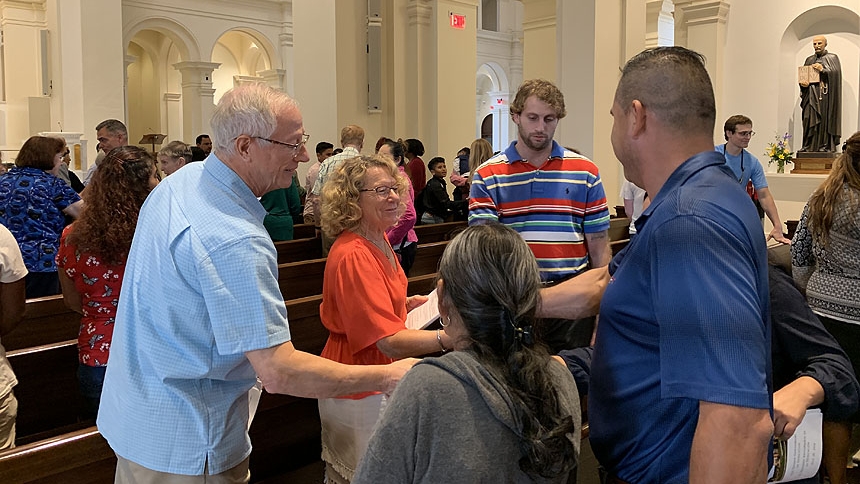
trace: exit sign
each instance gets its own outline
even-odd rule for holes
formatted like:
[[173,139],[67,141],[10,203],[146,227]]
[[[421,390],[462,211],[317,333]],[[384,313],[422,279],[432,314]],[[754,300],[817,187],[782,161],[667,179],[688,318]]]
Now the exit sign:
[[461,15],[452,13],[450,13],[450,27],[457,29],[465,29],[466,25],[466,19],[465,15]]

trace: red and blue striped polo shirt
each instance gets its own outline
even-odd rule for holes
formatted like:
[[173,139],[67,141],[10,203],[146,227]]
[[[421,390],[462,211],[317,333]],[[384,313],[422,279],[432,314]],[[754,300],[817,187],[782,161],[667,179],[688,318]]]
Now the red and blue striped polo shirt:
[[475,173],[470,194],[469,225],[496,220],[521,233],[535,255],[544,281],[558,280],[585,270],[588,262],[585,234],[606,231],[609,227],[609,213],[602,183],[596,165],[585,157],[563,148],[554,141],[550,157],[539,169],[521,158],[513,143],[505,150],[479,166]]

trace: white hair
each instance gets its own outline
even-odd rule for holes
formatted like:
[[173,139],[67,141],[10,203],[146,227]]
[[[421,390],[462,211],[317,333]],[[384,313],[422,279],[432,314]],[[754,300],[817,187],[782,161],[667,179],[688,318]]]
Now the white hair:
[[212,140],[217,155],[222,156],[235,155],[235,146],[233,142],[238,136],[245,135],[253,137],[269,137],[275,130],[277,126],[277,113],[289,107],[297,108],[296,102],[286,94],[262,83],[250,83],[235,87],[224,94],[215,108],[210,123],[212,130]]

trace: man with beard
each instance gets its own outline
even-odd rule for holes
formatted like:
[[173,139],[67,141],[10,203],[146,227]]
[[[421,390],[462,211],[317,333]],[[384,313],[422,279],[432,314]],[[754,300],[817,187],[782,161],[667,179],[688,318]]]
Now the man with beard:
[[[529,245],[538,261],[545,288],[542,292],[542,303],[538,316],[564,319],[544,319],[544,340],[554,351],[587,345],[591,338],[593,319],[574,321],[569,319],[593,315],[593,299],[599,297],[611,256],[608,237],[609,215],[603,186],[596,166],[588,159],[559,145],[552,139],[559,120],[566,115],[563,95],[554,84],[541,78],[523,82],[510,107],[513,121],[518,127],[518,138],[508,148],[479,166],[475,173],[470,193],[469,224],[500,222],[518,231]],[[590,268],[599,268],[586,275],[570,280]],[[575,301],[579,301],[580,307],[570,306]]]
[[814,55],[810,56],[805,60],[804,65],[809,66],[819,72],[820,82],[814,83],[800,82],[803,132],[803,147],[800,151],[812,151],[835,152],[840,143],[841,131],[841,64],[837,55],[826,51],[827,41],[824,36],[814,36],[813,41]]

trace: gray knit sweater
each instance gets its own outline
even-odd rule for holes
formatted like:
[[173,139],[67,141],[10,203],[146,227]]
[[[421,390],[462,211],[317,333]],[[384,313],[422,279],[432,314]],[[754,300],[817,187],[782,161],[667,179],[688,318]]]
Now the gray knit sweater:
[[845,184],[833,213],[833,218],[827,247],[823,247],[813,241],[808,225],[808,203],[805,208],[792,242],[792,273],[799,286],[805,289],[809,306],[818,314],[846,322],[860,324],[860,202],[860,193]]
[[[486,370],[470,353],[457,351],[438,358],[427,358],[410,370],[398,385],[377,425],[366,453],[356,472],[353,483],[490,483],[567,482],[567,475],[554,481],[546,480],[534,481],[519,468],[518,430],[520,426],[507,387]],[[578,456],[580,445],[580,408],[575,382],[567,369],[559,364],[550,364],[550,370],[558,384],[561,404],[574,418],[577,430],[569,437]]]

